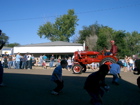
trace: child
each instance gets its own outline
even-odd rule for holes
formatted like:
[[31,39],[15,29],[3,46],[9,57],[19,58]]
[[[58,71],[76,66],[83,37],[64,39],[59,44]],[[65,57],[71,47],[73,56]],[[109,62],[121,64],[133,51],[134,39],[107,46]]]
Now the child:
[[122,77],[120,75],[121,67],[123,67],[123,63],[120,61],[116,62],[118,63],[114,63],[110,65],[111,69],[110,67],[110,74],[114,75],[113,76],[113,78],[112,83],[116,85],[119,85],[118,81],[120,80],[118,79]]
[[66,68],[67,66],[67,61],[66,60],[62,60],[60,63],[60,65],[55,68],[52,74],[51,80],[57,84],[56,88],[52,90],[54,91],[50,92],[54,95],[58,95],[61,90],[62,90],[63,86],[62,73],[62,68]]
[[100,66],[99,71],[93,73],[88,76],[85,82],[84,87],[84,88],[88,93],[91,97],[91,101],[90,99],[91,104],[95,105],[99,105],[102,104],[102,97],[104,93],[104,90],[103,92],[102,88],[106,90],[106,92],[109,88],[110,87],[106,85],[104,79],[105,81],[105,76],[106,76],[109,70],[109,69],[108,65],[103,64],[103,65]]
[[44,69],[47,69],[46,64],[46,63],[47,62],[43,61],[42,65]]

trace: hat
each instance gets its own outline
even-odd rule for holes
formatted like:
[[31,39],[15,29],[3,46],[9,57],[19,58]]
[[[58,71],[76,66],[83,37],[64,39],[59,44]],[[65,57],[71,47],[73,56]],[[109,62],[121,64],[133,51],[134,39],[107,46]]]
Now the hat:
[[121,65],[119,66],[124,66],[122,62],[123,61],[118,61],[117,64]]
[[112,43],[116,41],[112,40],[110,42]]

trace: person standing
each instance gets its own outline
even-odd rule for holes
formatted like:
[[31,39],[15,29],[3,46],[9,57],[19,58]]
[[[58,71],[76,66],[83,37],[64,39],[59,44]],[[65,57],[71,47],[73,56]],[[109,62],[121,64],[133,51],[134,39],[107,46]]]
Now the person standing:
[[110,65],[111,69],[110,67],[110,74],[114,75],[113,76],[113,78],[112,83],[116,85],[119,85],[118,81],[120,77],[121,78],[120,74],[121,68],[123,65],[124,64],[120,61],[116,62],[118,63],[114,63]]
[[16,59],[15,55],[12,55],[12,63],[13,61],[12,65],[15,70],[16,68]]
[[31,54],[28,53],[27,58],[27,63],[26,61],[27,66],[26,64],[26,69],[30,69],[31,67],[30,68],[31,64],[31,61],[32,63],[31,58]]
[[129,57],[129,68],[130,66],[129,71],[133,71],[134,67],[133,69],[134,63],[134,62],[132,58],[133,57]]
[[85,82],[84,87],[84,88],[90,96],[91,98],[90,103],[94,105],[100,105],[104,102],[102,102],[102,98],[104,94],[104,90],[107,91],[108,91],[109,88],[110,87],[105,84],[105,77],[107,74],[109,70],[109,69],[108,65],[102,64],[104,65],[101,65],[98,71],[94,72],[88,76]]
[[51,93],[51,94],[56,95],[58,95],[61,90],[63,89],[64,85],[63,86],[62,72],[62,68],[66,68],[67,66],[67,61],[66,60],[62,60],[60,63],[60,65],[55,68],[52,74],[51,79],[51,80],[57,84],[56,88],[54,88],[52,92]]
[[45,61],[46,63],[47,58],[48,57],[44,54],[42,58],[44,62]]
[[55,59],[53,53],[50,59],[50,68],[54,67],[53,66],[54,60]]
[[3,62],[4,60],[3,64],[3,68],[8,68],[8,56],[3,56]]
[[8,69],[11,69],[13,61],[12,60],[12,55],[9,55],[8,60]]
[[27,63],[26,65],[27,59],[27,55],[26,53],[23,57],[22,66],[21,67],[22,69],[26,69],[26,67]]
[[16,69],[20,69],[20,59],[21,57],[19,51],[16,56]]
[[40,64],[44,63],[43,62],[43,57],[44,56],[40,55],[39,60]]
[[140,73],[140,58],[138,58],[136,59],[134,65],[135,63],[135,68],[137,72],[136,74],[134,71],[134,74],[139,75]]
[[68,71],[70,71],[72,67],[72,60],[70,56],[67,61],[68,63]]

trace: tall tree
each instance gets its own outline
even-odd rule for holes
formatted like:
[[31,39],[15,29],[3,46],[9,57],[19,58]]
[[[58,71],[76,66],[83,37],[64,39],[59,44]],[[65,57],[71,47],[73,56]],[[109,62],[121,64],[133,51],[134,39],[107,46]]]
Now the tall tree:
[[87,45],[89,50],[93,50],[94,49],[95,50],[97,39],[98,41],[98,35],[97,37],[100,27],[101,27],[96,21],[95,24],[91,25],[87,27],[88,26],[83,26],[83,30],[80,30],[79,33],[80,35],[77,41],[77,42],[82,43],[85,41],[86,45],[86,47]]
[[1,37],[0,35],[0,40],[2,40],[6,42],[7,45],[9,38],[5,33],[2,33]]
[[47,38],[52,41],[68,41],[69,43],[69,38],[75,34],[75,29],[78,24],[77,23],[78,20],[76,14],[75,16],[74,10],[70,9],[69,11],[68,9],[68,14],[64,14],[64,15],[57,18],[56,19],[55,23],[53,24],[49,22],[48,22],[45,24],[39,27],[38,34],[40,37],[41,39],[44,35],[44,38]]

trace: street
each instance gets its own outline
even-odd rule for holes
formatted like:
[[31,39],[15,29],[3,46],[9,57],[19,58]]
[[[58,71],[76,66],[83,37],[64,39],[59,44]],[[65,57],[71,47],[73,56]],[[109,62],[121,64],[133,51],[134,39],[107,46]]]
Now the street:
[[[51,91],[55,86],[55,85],[50,79],[53,69],[40,69],[36,68],[36,69],[29,70],[19,69],[5,69],[4,72],[4,83],[8,86],[4,87],[0,87],[0,105],[90,105],[89,101],[90,99],[89,95],[87,93],[83,88],[84,83],[86,78],[90,73],[95,72],[90,70],[85,73],[79,74],[75,74],[74,75],[72,71],[63,70],[63,74],[64,86],[63,92],[58,95],[59,96],[51,95]],[[112,75],[107,75],[106,78],[106,82],[110,87],[110,91],[105,93],[104,97],[103,98],[104,105],[140,105],[140,89],[137,87],[136,80],[138,77],[138,75],[135,75],[131,72],[123,72],[122,70],[121,74],[122,78],[119,82],[121,84],[118,86],[111,84],[112,79]]]

